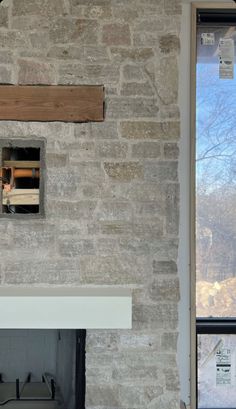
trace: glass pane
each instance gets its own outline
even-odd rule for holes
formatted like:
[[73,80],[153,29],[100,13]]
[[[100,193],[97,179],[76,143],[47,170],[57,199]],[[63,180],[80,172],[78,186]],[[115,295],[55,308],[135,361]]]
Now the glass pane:
[[[197,294],[197,317],[236,317],[236,188],[236,71],[235,56],[233,60],[234,79],[222,79],[219,75],[219,39],[233,39],[234,56],[235,51],[236,27],[212,27],[200,26],[197,31],[197,98],[196,103],[197,107],[196,130],[196,246],[197,280],[196,288]],[[213,44],[206,45],[206,32]]]
[[223,334],[216,335],[202,334],[198,336],[198,409],[235,408],[236,406],[236,335],[227,335]]

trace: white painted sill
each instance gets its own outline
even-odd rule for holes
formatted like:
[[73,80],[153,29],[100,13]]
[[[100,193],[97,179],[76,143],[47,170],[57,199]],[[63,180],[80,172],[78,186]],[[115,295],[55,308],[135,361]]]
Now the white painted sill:
[[132,298],[130,290],[121,288],[69,288],[65,287],[53,288],[0,287],[0,329],[96,329],[128,329],[132,327]]

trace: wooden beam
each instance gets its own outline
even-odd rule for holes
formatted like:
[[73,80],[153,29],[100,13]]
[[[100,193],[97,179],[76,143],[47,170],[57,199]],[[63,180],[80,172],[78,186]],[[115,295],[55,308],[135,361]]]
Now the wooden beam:
[[9,192],[5,192],[7,191],[3,190],[2,204],[5,205],[39,205],[39,189],[13,189]]
[[40,168],[40,161],[24,161],[18,160],[20,161],[14,160],[7,160],[3,161],[3,167],[10,167],[26,169],[27,168]]
[[104,120],[104,86],[22,86],[0,85],[0,120],[36,121],[88,122],[91,121],[100,122]]

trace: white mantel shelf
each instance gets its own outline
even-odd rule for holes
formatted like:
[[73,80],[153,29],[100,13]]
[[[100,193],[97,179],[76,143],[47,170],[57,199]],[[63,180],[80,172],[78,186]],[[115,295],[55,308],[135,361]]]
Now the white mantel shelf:
[[121,288],[76,288],[60,287],[56,288],[12,287],[0,287],[0,329],[49,329],[127,329],[132,327],[132,299],[130,290]]

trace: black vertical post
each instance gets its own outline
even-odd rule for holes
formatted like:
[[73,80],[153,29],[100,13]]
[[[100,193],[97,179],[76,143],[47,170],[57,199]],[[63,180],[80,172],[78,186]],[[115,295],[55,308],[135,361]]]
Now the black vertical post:
[[76,378],[75,397],[75,409],[85,409],[85,403],[86,381],[85,369],[86,351],[86,330],[82,329],[83,330],[76,330],[76,375],[75,380]]
[[20,382],[18,378],[16,380],[16,399],[19,400],[20,398]]

